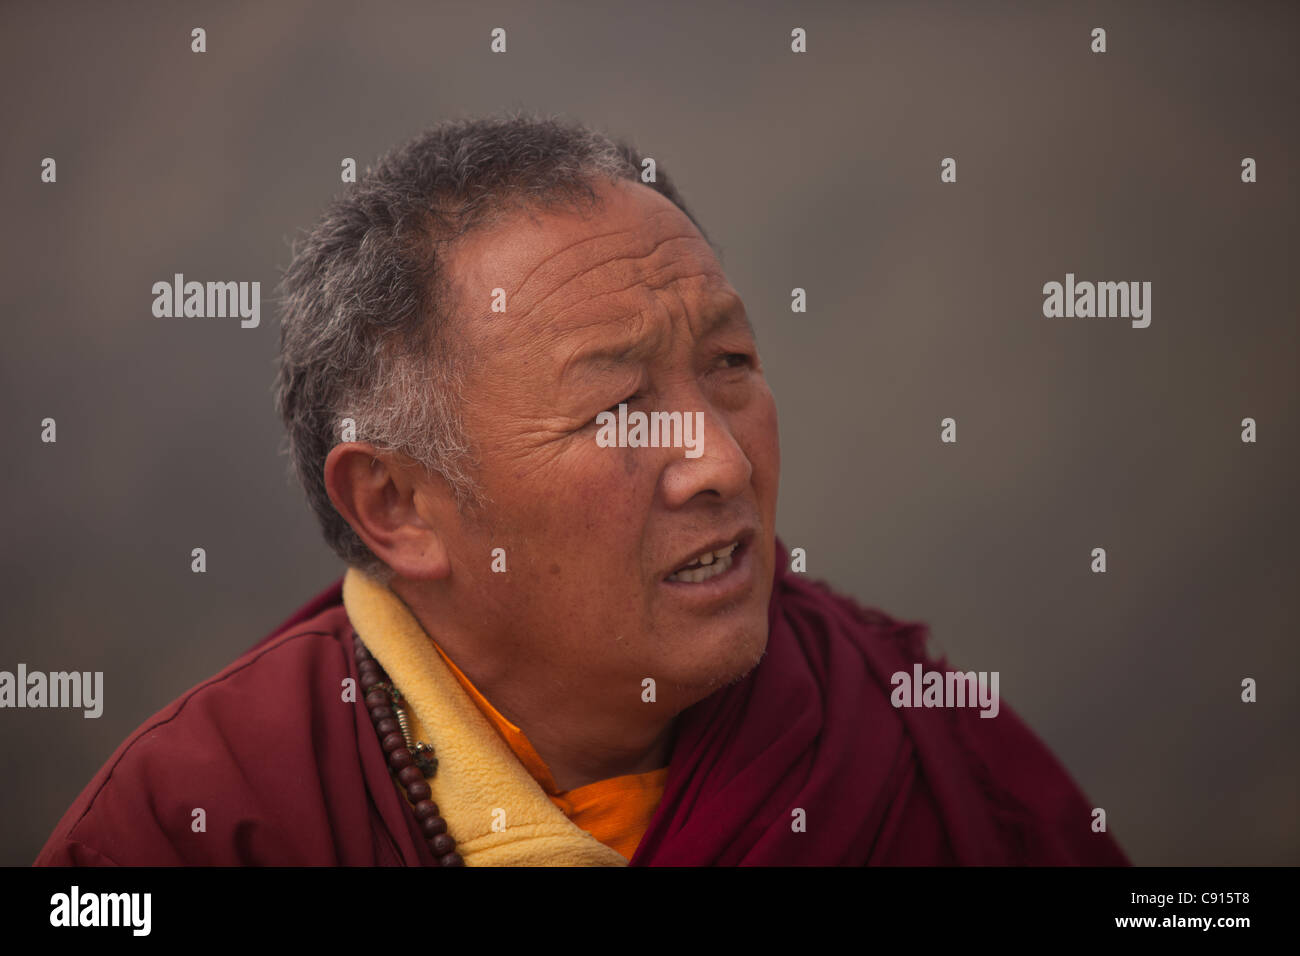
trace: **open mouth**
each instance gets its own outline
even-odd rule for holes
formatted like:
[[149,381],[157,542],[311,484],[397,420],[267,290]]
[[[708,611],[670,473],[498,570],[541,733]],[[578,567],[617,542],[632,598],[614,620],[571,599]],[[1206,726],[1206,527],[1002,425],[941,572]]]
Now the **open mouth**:
[[743,543],[738,539],[720,548],[704,552],[696,557],[692,562],[680,568],[665,579],[670,582],[689,583],[699,583],[723,574],[732,567],[737,557],[736,553]]

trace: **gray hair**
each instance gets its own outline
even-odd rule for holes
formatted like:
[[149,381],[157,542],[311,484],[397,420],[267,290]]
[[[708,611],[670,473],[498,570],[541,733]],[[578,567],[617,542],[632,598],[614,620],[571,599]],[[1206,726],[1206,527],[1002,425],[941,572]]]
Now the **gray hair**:
[[[290,463],[331,548],[346,562],[388,582],[393,574],[335,509],[324,486],[324,462],[341,435],[344,418],[354,421],[355,439],[404,456],[448,484],[461,510],[482,504],[475,453],[463,422],[463,385],[471,354],[447,330],[457,303],[443,265],[450,244],[475,229],[493,225],[517,210],[595,205],[597,179],[640,181],[644,156],[629,145],[575,123],[515,110],[495,117],[447,120],[388,152],[342,196],[334,199],[313,229],[293,245],[292,260],[281,281],[282,324],[275,390],[276,409],[284,422]],[[658,163],[654,182],[644,183],[672,201],[709,240]]]

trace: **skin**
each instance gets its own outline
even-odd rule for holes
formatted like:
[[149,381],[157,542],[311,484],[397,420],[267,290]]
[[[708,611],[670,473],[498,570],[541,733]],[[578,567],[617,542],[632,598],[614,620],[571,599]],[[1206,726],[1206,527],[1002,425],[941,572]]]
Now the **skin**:
[[[340,443],[328,456],[324,475],[334,505],[377,556],[397,573],[391,585],[435,641],[503,715],[526,733],[562,792],[594,781],[663,767],[671,756],[674,720],[681,711],[750,671],[766,650],[779,470],[778,418],[742,302],[700,231],[670,201],[638,182],[599,183],[597,210],[520,213],[460,240],[447,261],[460,305],[451,330],[471,347],[466,420],[487,505],[461,514],[445,481],[365,443]],[[703,455],[689,459],[682,448],[598,447],[595,416],[627,400],[630,410],[704,412]],[[749,532],[752,578],[741,592],[706,607],[663,579],[707,547],[739,530]],[[584,351],[635,344],[639,351],[619,361],[582,362]],[[505,548],[507,573],[491,572],[494,548]],[[497,287],[506,290],[506,313],[490,310]],[[642,680],[656,681],[656,701],[644,702]]]

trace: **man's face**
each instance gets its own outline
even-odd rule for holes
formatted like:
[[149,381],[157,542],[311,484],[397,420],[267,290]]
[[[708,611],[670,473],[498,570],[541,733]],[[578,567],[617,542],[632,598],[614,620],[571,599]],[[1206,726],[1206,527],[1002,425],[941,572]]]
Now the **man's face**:
[[[605,203],[592,215],[569,211],[520,215],[462,240],[446,263],[460,299],[453,333],[464,337],[475,357],[467,382],[466,425],[480,462],[485,507],[448,534],[454,592],[478,639],[490,641],[520,672],[553,682],[555,690],[642,706],[642,679],[655,678],[658,703],[684,707],[753,669],[766,647],[779,470],[778,418],[742,303],[706,241],[680,209],[645,185],[601,182],[596,188]],[[702,455],[688,458],[684,447],[600,447],[596,416],[623,403],[633,412],[703,413]],[[683,566],[736,544],[736,549],[700,572],[669,580]],[[507,572],[492,573],[492,551],[504,548]],[[505,290],[505,313],[491,311],[495,289]]]

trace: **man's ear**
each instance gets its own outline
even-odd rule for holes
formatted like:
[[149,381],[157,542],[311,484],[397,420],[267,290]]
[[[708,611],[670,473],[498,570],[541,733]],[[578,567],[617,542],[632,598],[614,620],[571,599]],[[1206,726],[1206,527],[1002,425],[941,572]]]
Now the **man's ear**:
[[332,504],[372,552],[399,576],[415,580],[437,580],[450,575],[449,550],[444,535],[448,529],[438,527],[434,515],[450,513],[433,499],[451,493],[407,458],[397,453],[381,451],[365,442],[342,442],[330,450],[324,465],[325,486]]

